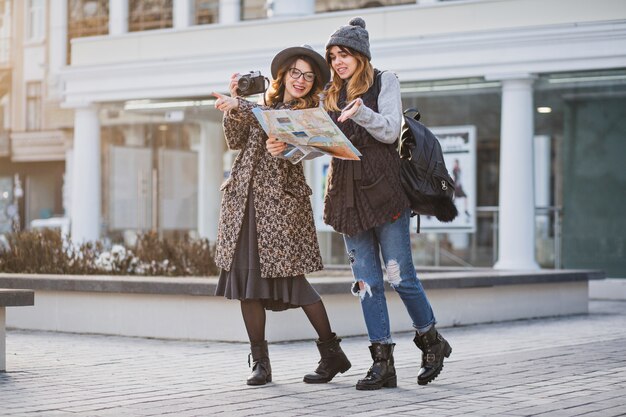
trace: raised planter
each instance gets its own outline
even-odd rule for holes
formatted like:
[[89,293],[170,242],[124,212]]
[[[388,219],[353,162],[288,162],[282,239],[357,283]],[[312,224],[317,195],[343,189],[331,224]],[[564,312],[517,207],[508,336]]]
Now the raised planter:
[[[143,277],[0,274],[0,288],[23,288],[36,290],[37,304],[32,308],[7,313],[7,326],[14,328],[164,338],[235,341],[248,341],[241,316],[239,302],[213,296],[217,281],[216,277]],[[419,276],[433,306],[440,327],[502,321],[518,319],[588,313],[588,280],[604,279],[604,272],[572,270],[508,271],[468,269],[442,272],[420,272]],[[322,296],[334,331],[343,336],[366,334],[358,298],[349,293],[352,279],[348,271],[329,271],[310,275],[309,280]],[[267,335],[269,341],[313,339],[316,334],[299,308],[278,313],[268,312]],[[393,331],[408,331],[413,328],[399,296],[389,287],[387,295]]]

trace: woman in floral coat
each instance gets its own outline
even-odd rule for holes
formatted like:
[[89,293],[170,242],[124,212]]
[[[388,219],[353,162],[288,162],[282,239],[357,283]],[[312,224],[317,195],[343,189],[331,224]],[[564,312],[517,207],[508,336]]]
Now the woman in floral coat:
[[[323,269],[310,202],[311,188],[306,184],[302,164],[293,164],[286,159],[271,156],[266,147],[267,136],[251,111],[258,105],[236,96],[238,74],[234,74],[230,81],[231,97],[214,93],[216,100],[215,107],[224,112],[223,126],[228,147],[240,151],[233,165],[230,176],[222,186],[223,195],[218,233],[216,263],[221,269],[216,295],[240,300],[242,313],[251,346],[253,362],[252,372],[247,381],[248,385],[262,385],[272,381],[271,369],[265,333],[266,309],[277,311],[302,307],[318,335],[317,345],[322,358],[317,369],[303,378],[308,383],[327,383],[339,372],[346,372],[352,366],[339,346],[340,339],[332,332],[325,308],[319,295],[308,282],[303,274]],[[329,71],[324,58],[307,45],[285,49],[277,54],[272,61],[271,69],[274,80],[267,94],[268,109],[298,109],[314,107],[319,104],[319,94],[329,79]]]

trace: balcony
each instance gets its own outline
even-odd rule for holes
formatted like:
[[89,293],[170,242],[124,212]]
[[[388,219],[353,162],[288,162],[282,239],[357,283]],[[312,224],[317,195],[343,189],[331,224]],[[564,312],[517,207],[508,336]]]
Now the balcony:
[[53,161],[64,161],[65,157],[66,147],[69,140],[69,135],[62,131],[57,130],[51,131],[38,131],[16,132],[11,133],[11,159],[15,162],[30,162]]

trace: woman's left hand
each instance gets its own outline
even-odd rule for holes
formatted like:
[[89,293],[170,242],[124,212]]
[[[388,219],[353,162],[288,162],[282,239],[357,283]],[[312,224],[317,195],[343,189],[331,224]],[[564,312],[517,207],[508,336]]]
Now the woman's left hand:
[[362,104],[363,103],[361,98],[358,98],[352,101],[342,109],[341,113],[337,120],[340,122],[343,122],[349,119],[355,115]]
[[273,156],[277,156],[284,152],[287,147],[287,144],[283,142],[277,141],[279,140],[275,137],[269,137],[267,141],[266,142],[266,148],[271,155]]

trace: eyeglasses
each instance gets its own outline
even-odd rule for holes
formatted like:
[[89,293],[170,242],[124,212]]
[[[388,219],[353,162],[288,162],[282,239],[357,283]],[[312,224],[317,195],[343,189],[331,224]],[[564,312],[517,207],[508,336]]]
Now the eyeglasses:
[[289,74],[292,78],[297,80],[298,79],[302,76],[303,76],[305,81],[309,82],[313,82],[315,79],[315,73],[313,72],[303,72],[296,68],[290,68],[289,70]]

